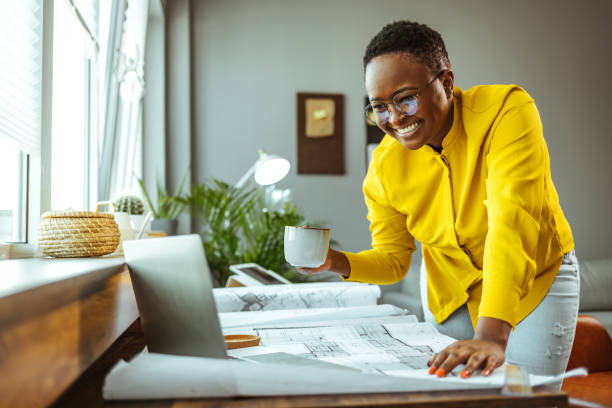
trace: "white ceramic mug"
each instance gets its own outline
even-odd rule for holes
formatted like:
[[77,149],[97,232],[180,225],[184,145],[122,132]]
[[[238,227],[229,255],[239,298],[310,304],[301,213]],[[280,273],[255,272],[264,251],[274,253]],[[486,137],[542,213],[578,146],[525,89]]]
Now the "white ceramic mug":
[[284,237],[284,249],[285,259],[292,265],[298,267],[307,267],[312,268],[321,266],[325,261],[329,247],[330,235],[330,229],[305,226],[286,226]]

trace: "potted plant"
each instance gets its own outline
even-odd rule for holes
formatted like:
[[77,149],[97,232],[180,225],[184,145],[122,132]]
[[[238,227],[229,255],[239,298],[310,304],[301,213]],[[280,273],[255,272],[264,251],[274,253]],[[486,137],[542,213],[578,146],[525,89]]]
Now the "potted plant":
[[144,208],[144,204],[141,198],[137,196],[133,195],[123,195],[118,198],[115,202],[115,207],[117,212],[126,212],[129,216],[131,222],[135,232],[138,233],[142,227],[145,219]]
[[192,216],[200,222],[204,249],[216,286],[224,286],[230,274],[229,266],[233,264],[255,262],[282,275],[293,282],[303,282],[312,278],[299,273],[284,260],[284,225],[303,225],[305,218],[296,207],[289,202],[288,194],[281,194],[281,199],[272,200],[264,187],[236,187],[219,180],[212,179],[201,184],[194,184],[184,199]]
[[169,235],[176,235],[178,223],[177,218],[185,208],[186,204],[185,200],[181,195],[188,175],[188,171],[186,171],[181,181],[177,190],[174,195],[169,195],[165,189],[157,179],[157,196],[156,205],[154,205],[141,179],[137,179],[142,191],[147,204],[152,213],[154,218],[151,223],[151,229],[157,231],[162,231]]

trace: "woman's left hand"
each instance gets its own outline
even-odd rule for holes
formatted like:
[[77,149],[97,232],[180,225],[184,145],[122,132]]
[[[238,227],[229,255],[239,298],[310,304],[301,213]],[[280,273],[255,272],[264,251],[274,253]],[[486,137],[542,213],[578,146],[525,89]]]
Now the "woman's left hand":
[[457,341],[432,357],[428,363],[430,367],[429,374],[435,374],[439,377],[443,377],[454,369],[458,364],[467,364],[461,373],[461,377],[466,378],[470,376],[479,368],[483,368],[482,374],[486,376],[490,375],[493,370],[503,364],[505,357],[505,351],[509,335],[512,327],[509,323],[499,319],[488,317],[480,317],[478,322],[474,339]]
[[466,366],[460,375],[464,378],[471,376],[479,368],[483,367],[483,375],[487,376],[496,368],[503,364],[505,357],[505,344],[500,344],[494,341],[488,340],[461,340],[452,344],[433,356],[428,363],[430,367],[430,374],[435,374],[439,377],[443,377],[455,368],[458,364],[466,364]]

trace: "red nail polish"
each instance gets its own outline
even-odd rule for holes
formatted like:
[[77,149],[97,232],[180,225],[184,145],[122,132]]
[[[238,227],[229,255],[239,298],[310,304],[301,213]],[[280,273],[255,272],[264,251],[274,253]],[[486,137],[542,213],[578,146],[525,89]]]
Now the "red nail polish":
[[467,378],[469,376],[469,372],[467,370],[463,370],[462,372],[461,370],[460,376],[463,378]]
[[483,375],[485,376],[489,376],[491,373],[491,371],[489,370],[485,370],[484,372],[483,370]]
[[431,366],[428,373],[431,375],[433,375],[436,371],[437,368],[435,366]]
[[436,375],[441,378],[442,377],[444,377],[446,373],[444,369],[441,368],[437,370]]

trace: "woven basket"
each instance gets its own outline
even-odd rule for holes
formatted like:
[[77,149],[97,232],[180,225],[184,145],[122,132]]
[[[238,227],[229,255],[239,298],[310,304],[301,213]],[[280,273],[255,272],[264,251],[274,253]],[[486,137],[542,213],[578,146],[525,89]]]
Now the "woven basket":
[[118,245],[120,236],[119,231],[113,215],[108,213],[67,211],[69,212],[51,211],[43,214],[38,230],[38,237],[39,245],[43,254],[55,257],[88,257],[105,255],[114,252]]

